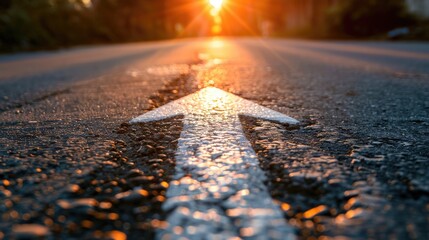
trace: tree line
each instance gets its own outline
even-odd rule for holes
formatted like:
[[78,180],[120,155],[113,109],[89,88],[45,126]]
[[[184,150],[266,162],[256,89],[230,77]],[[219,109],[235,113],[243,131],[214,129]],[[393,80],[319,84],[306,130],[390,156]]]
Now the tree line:
[[[0,0],[0,51],[18,51],[40,49],[51,49],[86,44],[110,43],[164,39],[180,36],[194,36],[200,34],[201,23],[204,19],[194,19],[207,9],[207,0],[35,0]],[[326,21],[326,27],[325,35],[329,37],[347,36],[352,37],[366,37],[378,34],[397,27],[408,26],[417,23],[417,18],[409,13],[403,0],[391,0],[387,1],[371,0],[341,0],[333,7],[320,10]],[[267,0],[261,1],[239,0],[228,0],[229,10],[223,13],[225,34],[238,35],[258,33],[258,23],[263,19],[273,22],[276,32],[282,32],[285,24],[283,12],[286,12],[292,2],[297,0]],[[183,33],[187,26],[192,26],[188,32]]]
[[164,27],[164,9],[167,4],[168,0],[96,0],[92,1],[76,0],[0,0],[0,48],[4,51],[44,49],[72,46],[82,44],[108,43],[159,39],[171,37]]

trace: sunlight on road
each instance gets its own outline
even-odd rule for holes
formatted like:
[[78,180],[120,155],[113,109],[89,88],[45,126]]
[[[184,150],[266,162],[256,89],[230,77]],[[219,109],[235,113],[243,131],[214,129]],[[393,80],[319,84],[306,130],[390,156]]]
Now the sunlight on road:
[[[238,74],[246,74],[240,76],[246,76],[245,79],[251,79],[252,72],[256,68],[262,67],[264,63],[248,52],[243,50],[243,48],[238,44],[226,38],[220,37],[215,37],[203,43],[197,55],[197,61],[201,63],[193,66],[192,69],[197,69],[195,80],[199,89],[212,86],[213,87],[222,87],[228,91],[233,92],[238,89],[235,80]],[[240,82],[240,86],[244,82]]]
[[213,38],[210,42],[210,47],[215,48],[220,48],[224,47],[225,43],[223,42],[225,41],[220,38]]

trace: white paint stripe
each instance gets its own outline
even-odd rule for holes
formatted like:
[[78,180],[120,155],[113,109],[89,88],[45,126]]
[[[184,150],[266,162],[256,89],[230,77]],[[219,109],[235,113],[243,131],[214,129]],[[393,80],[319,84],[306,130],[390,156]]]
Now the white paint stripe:
[[176,156],[176,174],[167,192],[167,199],[162,208],[169,213],[167,220],[168,224],[166,228],[157,230],[157,239],[296,239],[292,229],[288,226],[278,205],[273,202],[266,187],[263,183],[265,176],[259,165],[257,157],[249,142],[244,135],[238,115],[241,114],[293,124],[299,121],[279,113],[215,88],[206,88],[196,93],[166,105],[132,120],[132,123],[153,121],[181,114],[185,114],[184,127],[179,140]]

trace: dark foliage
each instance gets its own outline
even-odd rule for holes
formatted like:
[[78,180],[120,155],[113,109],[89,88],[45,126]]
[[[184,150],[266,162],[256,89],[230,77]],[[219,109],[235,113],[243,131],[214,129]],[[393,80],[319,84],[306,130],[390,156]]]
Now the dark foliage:
[[165,38],[169,34],[165,31],[164,24],[163,5],[168,1],[164,0],[92,0],[93,6],[87,5],[81,0],[0,0],[0,50],[7,51],[41,49],[47,49],[71,46],[81,44],[122,42]]
[[407,11],[407,8],[404,0],[391,0],[387,1],[373,0],[348,0],[346,1],[342,1],[337,7],[333,8],[329,15],[329,21],[331,34],[341,34],[352,37],[368,37],[380,34],[384,34],[388,31],[400,27],[407,27],[415,24],[417,19]]
[[[18,51],[40,49],[51,49],[84,44],[109,43],[163,39],[178,36],[198,36],[210,34],[210,17],[207,0],[26,0],[0,0],[0,51]],[[269,21],[271,33],[283,33],[291,23],[298,23],[305,21],[304,25],[296,25],[293,30],[308,29],[309,34],[297,31],[299,36],[312,36],[325,35],[329,37],[345,36],[350,37],[368,37],[384,33],[396,27],[410,26],[416,21],[408,12],[403,0],[345,0],[339,1],[331,11],[327,11],[328,6],[337,1],[331,0],[306,1],[302,0],[266,0],[262,1],[242,0],[228,0],[225,5],[225,10],[220,13],[222,20],[222,35],[257,35],[261,33],[261,23]],[[427,28],[419,28],[424,35]]]

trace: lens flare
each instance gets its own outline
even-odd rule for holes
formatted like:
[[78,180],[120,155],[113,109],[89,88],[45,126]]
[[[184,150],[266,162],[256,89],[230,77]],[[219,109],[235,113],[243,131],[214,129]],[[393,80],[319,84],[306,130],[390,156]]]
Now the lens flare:
[[224,2],[223,0],[209,0],[209,2],[212,7],[212,8],[210,11],[210,15],[212,16],[213,24],[211,28],[211,33],[214,35],[219,35],[222,31],[222,19],[220,15],[220,13],[222,6]]
[[216,9],[220,9],[222,7],[223,1],[224,0],[209,0],[210,5],[214,8]]

